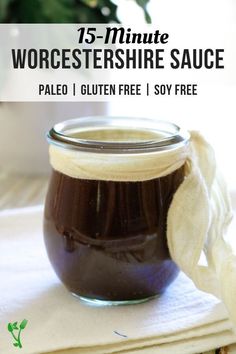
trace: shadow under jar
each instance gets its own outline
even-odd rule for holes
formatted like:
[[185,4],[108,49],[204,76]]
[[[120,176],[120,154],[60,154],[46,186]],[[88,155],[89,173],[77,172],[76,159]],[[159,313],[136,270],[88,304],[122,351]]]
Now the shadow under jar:
[[175,279],[178,273],[178,267],[170,258],[166,234],[168,210],[174,194],[184,179],[185,173],[185,162],[188,146],[189,135],[174,124],[155,120],[138,118],[86,117],[63,122],[54,126],[48,134],[50,146],[50,160],[53,169],[46,200],[44,223],[44,235],[47,252],[51,263],[57,275],[70,292],[85,300],[107,304],[118,304],[142,302],[159,294]]

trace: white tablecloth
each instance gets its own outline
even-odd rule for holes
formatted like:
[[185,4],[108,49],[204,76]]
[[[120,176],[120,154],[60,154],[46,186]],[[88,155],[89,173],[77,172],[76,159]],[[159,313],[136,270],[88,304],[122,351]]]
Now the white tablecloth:
[[[43,202],[47,186],[47,177],[27,177],[11,176],[11,177],[2,175],[0,178],[1,185],[0,186],[0,209],[4,210],[10,208],[21,207],[27,205],[34,205]],[[0,335],[4,336],[0,340],[2,344],[5,340],[5,345],[10,345],[10,353],[12,354],[16,349],[12,346],[11,339],[6,329],[6,322],[9,321],[20,320],[21,318],[15,318],[19,311],[24,318],[24,308],[20,311],[22,304],[19,304],[15,299],[19,299],[15,292],[16,286],[11,280],[13,278],[9,278],[7,282],[8,286],[11,284],[11,290],[4,285],[4,289],[0,292],[5,295],[5,300],[9,298],[9,302],[4,304],[0,303],[1,316],[4,314],[5,318],[1,317],[1,325]],[[75,301],[76,310],[81,305],[74,299],[70,297],[60,284],[49,266],[48,271],[51,278],[43,279],[43,283],[51,282],[52,288],[55,284],[55,288],[54,290],[59,292],[60,296],[64,296],[74,304]],[[184,343],[185,349],[191,347],[192,349],[191,338],[189,342],[185,332],[183,339],[181,339],[178,344],[173,341],[173,351],[176,353],[184,353],[182,344]],[[31,341],[35,336],[39,338],[41,334],[31,328],[29,326],[24,335],[25,347],[21,350],[22,354],[26,350],[27,338]],[[213,327],[217,324],[218,330],[222,331],[221,324],[217,323],[217,317],[220,313],[216,311],[221,305],[216,301],[216,307],[211,308],[213,317],[211,318],[212,322],[216,321]],[[195,337],[196,348],[194,349],[196,353],[204,350],[205,341],[205,337],[200,336],[197,340]],[[227,322],[225,334],[223,332],[224,340],[220,345],[226,344],[230,342],[231,334],[227,332],[231,325],[227,321],[223,320],[225,326]],[[211,347],[218,347],[219,334],[214,334],[211,338]],[[236,354],[236,347],[232,345],[228,347],[229,354],[230,353]],[[190,316],[197,309],[191,303],[189,309]],[[76,349],[73,351],[68,351],[68,348],[64,353],[82,353]],[[30,227],[20,223],[24,232]],[[27,288],[31,288],[30,281],[24,285],[23,289]],[[12,270],[18,270],[13,261],[11,268]],[[164,344],[162,344],[162,349],[161,353],[164,354]],[[40,307],[41,312],[45,312],[44,308]],[[0,243],[3,244],[3,239],[0,237]],[[151,348],[148,349],[148,354],[151,354]],[[153,352],[158,353],[156,347]],[[206,354],[211,354],[215,351],[211,351]],[[41,276],[41,280],[45,273],[43,272]],[[176,287],[177,282],[172,285]],[[18,246],[16,244],[16,250],[18,250]],[[9,314],[11,314],[11,318],[9,320]],[[170,353],[170,348],[168,348],[168,353]],[[23,279],[22,281],[23,285],[25,282]],[[16,271],[15,276],[19,273]],[[47,260],[45,257],[45,261],[47,264]],[[141,353],[140,349],[137,353]],[[6,350],[3,354],[7,354]],[[117,331],[119,334],[119,327]],[[113,335],[120,336],[113,333]],[[35,292],[35,289],[31,291]],[[3,299],[2,295],[0,299]],[[48,333],[52,333],[55,331],[53,331]],[[60,324],[61,320],[59,320]],[[178,346],[182,346],[182,348]]]
[[182,274],[176,280],[160,298],[141,305],[121,307],[107,307],[99,308],[87,306],[71,296],[61,284],[52,270],[45,252],[42,234],[42,207],[36,207],[2,212],[0,216],[1,242],[0,277],[1,294],[0,305],[1,321],[0,342],[4,354],[12,354],[13,347],[10,335],[5,329],[8,322],[20,321],[25,318],[29,321],[23,337],[24,347],[22,353],[27,354],[52,352],[65,349],[68,354],[70,349],[77,348],[75,353],[93,353],[102,354],[128,350],[132,353],[155,353],[168,354],[175,353],[190,354],[229,344],[236,341],[236,337],[232,330],[232,325],[228,319],[226,310],[219,300],[210,295],[202,293],[195,288],[191,281]]

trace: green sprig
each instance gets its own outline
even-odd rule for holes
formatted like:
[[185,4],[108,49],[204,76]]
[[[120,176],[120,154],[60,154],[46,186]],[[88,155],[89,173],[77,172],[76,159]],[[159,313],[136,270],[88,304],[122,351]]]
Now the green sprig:
[[[24,330],[28,322],[25,318],[20,324],[18,328],[18,322],[10,323],[8,323],[7,329],[11,334],[14,340],[14,342],[13,344],[15,347],[22,348],[21,337],[21,331]],[[15,334],[14,332],[15,330]]]
[[[117,16],[117,5],[111,0],[35,0],[0,0],[0,22],[7,23],[119,23],[119,20]],[[137,5],[143,10],[146,22],[150,23],[151,19],[147,9],[148,0],[134,0]]]

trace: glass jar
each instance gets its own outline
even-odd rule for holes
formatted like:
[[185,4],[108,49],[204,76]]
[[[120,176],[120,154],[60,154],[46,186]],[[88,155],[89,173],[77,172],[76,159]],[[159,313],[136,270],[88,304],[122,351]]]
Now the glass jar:
[[50,161],[53,169],[45,205],[44,234],[47,252],[52,265],[58,276],[70,292],[84,300],[108,304],[117,304],[141,302],[160,294],[176,277],[179,271],[177,266],[171,258],[168,249],[166,231],[168,209],[175,192],[185,177],[185,164],[188,148],[189,134],[173,124],[152,119],[103,117],[85,117],[62,122],[53,127],[48,134],[48,140],[50,144]]

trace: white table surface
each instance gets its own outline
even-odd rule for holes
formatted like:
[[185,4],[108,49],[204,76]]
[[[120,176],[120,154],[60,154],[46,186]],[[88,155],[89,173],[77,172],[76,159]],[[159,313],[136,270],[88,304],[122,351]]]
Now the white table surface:
[[[44,203],[45,198],[48,184],[48,176],[24,176],[16,175],[12,176],[1,173],[0,176],[0,210],[3,210],[15,208],[19,208],[27,206],[31,206]],[[212,351],[205,353],[200,354],[236,354],[236,345],[231,345],[231,346],[214,351]],[[233,200],[236,200],[234,197]]]

